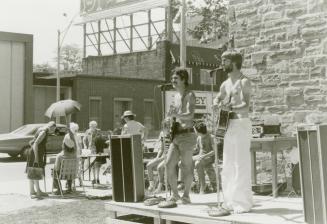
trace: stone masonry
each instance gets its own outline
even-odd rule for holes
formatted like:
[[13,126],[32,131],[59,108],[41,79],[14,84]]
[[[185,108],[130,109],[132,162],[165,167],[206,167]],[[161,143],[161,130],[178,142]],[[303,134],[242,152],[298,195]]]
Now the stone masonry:
[[234,36],[235,48],[243,53],[244,57],[243,72],[252,80],[253,90],[252,104],[253,120],[258,120],[271,115],[277,116],[282,125],[283,132],[288,134],[295,130],[296,124],[304,122],[307,115],[314,113],[324,118],[327,111],[326,97],[327,87],[326,73],[327,59],[327,0],[230,0],[229,14],[230,34]]

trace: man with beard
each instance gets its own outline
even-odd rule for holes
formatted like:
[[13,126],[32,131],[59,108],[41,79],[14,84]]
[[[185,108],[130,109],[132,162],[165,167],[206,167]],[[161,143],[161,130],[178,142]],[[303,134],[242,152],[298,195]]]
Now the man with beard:
[[251,168],[250,155],[251,133],[251,122],[248,116],[251,90],[251,86],[250,82],[240,71],[242,64],[242,57],[240,53],[233,50],[230,50],[223,53],[222,58],[222,67],[228,74],[228,79],[223,82],[217,95],[214,101],[215,108],[221,108],[232,112],[228,127],[224,139],[223,161],[222,180],[222,187],[224,198],[223,209],[239,213],[248,212],[251,208],[253,204],[252,198],[251,181]]
[[[169,200],[169,201],[176,202],[180,199],[183,204],[191,203],[189,193],[192,181],[193,167],[193,161],[192,159],[193,151],[196,141],[196,137],[193,131],[193,124],[195,105],[195,95],[188,87],[188,73],[186,69],[181,68],[177,68],[173,73],[171,80],[173,87],[176,91],[173,108],[168,115],[170,119],[175,118],[178,123],[178,127],[176,131],[175,136],[170,144],[167,156],[167,177],[173,193]],[[185,183],[184,193],[182,197],[179,196],[177,186],[177,181],[176,166],[178,163],[181,159],[181,167],[184,177],[184,185]]]

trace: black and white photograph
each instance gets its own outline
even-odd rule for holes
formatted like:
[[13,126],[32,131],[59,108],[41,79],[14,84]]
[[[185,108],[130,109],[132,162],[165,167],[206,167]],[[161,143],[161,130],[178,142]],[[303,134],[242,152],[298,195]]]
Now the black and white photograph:
[[1,0],[0,19],[0,224],[137,224],[327,224],[327,0]]

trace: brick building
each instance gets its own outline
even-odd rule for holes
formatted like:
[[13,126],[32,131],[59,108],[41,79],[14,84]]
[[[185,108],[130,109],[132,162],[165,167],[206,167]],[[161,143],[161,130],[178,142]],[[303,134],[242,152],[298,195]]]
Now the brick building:
[[[161,95],[161,90],[155,86],[170,81],[171,69],[179,64],[179,46],[170,43],[166,41],[160,41],[155,50],[105,56],[90,56],[83,59],[83,72],[74,78],[72,92],[72,97],[82,104],[82,110],[76,116],[76,120],[82,128],[86,128],[90,120],[97,120],[101,129],[113,129],[119,125],[121,116],[124,110],[132,109],[137,115],[136,119],[145,125],[150,131],[150,133],[157,133],[160,127],[162,110]],[[187,47],[187,66],[191,75],[191,88],[195,90],[204,91],[210,91],[211,80],[207,71],[218,67],[221,50],[192,47]],[[217,91],[224,76],[218,73],[215,78],[214,90]]]
[[254,88],[253,101],[253,119],[259,119],[263,115],[277,115],[282,123],[284,132],[288,133],[294,130],[297,123],[303,122],[308,114],[315,112],[327,112],[326,99],[327,84],[326,79],[327,49],[327,2],[323,0],[278,0],[274,1],[266,0],[231,0],[229,9],[230,33],[235,37],[235,47],[244,53],[244,72],[252,79]]

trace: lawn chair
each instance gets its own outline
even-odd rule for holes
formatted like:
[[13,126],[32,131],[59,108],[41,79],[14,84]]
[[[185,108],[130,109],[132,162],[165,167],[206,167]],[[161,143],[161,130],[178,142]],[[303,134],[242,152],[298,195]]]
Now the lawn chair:
[[[73,188],[74,190],[75,188],[75,179],[78,179],[79,177],[79,161],[76,157],[76,159],[62,159],[60,169],[59,174],[56,172],[54,172],[54,176],[57,181],[58,181],[58,186],[61,194],[63,197],[63,192],[61,182],[61,180],[72,180]],[[82,182],[83,192],[85,192],[84,186]],[[53,192],[53,187],[52,190]]]

